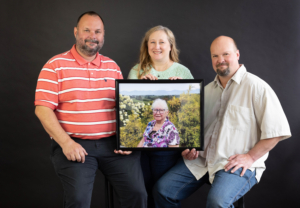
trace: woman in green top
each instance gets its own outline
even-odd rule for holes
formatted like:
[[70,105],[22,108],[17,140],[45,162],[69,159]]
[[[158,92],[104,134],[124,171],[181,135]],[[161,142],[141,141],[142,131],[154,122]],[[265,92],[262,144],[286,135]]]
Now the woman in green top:
[[178,56],[179,52],[176,46],[175,38],[171,30],[165,27],[161,26],[156,26],[147,31],[141,45],[140,52],[139,64],[135,65],[131,70],[128,75],[128,79],[148,79],[152,80],[163,79],[194,79],[190,72],[188,68],[178,63],[179,61]]
[[[152,80],[163,79],[169,79],[173,80],[180,79],[193,79],[193,77],[188,69],[184,66],[178,63],[179,59],[178,56],[179,52],[176,46],[175,38],[171,30],[162,26],[157,26],[152,28],[146,33],[141,45],[139,63],[132,68],[127,79],[148,79]],[[155,208],[152,193],[152,189],[157,180],[172,167],[174,166],[181,155],[181,153],[177,151],[161,151],[153,152],[143,151],[141,155],[141,165],[143,172],[145,184],[148,195],[148,208]]]

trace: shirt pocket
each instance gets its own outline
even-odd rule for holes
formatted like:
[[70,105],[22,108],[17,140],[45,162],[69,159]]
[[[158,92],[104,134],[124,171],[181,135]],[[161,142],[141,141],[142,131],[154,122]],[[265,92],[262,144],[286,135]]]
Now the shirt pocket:
[[251,128],[251,122],[253,118],[250,108],[232,105],[229,105],[225,117],[225,124],[228,128],[236,130],[245,131]]

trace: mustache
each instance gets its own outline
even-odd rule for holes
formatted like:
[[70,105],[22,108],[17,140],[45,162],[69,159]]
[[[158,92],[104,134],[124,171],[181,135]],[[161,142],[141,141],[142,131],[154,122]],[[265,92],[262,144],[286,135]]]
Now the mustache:
[[94,39],[85,39],[85,44],[86,42],[90,42],[94,43],[99,44],[99,41]]
[[218,67],[223,65],[228,66],[230,65],[227,63],[221,63],[217,64],[217,68]]

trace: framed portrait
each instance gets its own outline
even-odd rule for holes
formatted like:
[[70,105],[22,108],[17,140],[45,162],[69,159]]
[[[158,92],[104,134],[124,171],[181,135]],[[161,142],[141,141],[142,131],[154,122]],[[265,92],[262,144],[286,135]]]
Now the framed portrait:
[[204,144],[204,116],[203,112],[204,106],[204,81],[199,79],[189,80],[116,80],[116,98],[117,142],[117,149],[127,151],[140,150],[138,151],[178,150],[190,149],[203,150]]

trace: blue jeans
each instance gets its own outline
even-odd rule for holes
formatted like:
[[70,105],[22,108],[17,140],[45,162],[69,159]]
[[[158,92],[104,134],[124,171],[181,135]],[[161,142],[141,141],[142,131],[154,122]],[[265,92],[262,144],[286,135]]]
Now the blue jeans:
[[[184,159],[180,159],[176,165],[172,168],[165,174],[160,179],[155,185],[153,189],[153,194],[156,208],[175,208],[180,207],[180,201],[186,198],[196,191],[200,187],[204,184],[209,182],[208,179],[208,173],[198,180],[195,178],[186,166],[183,160]],[[220,170],[215,174],[215,178],[208,195],[206,207],[209,208],[215,208],[219,207],[234,208],[233,203],[249,191],[257,182],[255,175],[255,171],[247,170],[243,177],[239,177],[242,170],[241,168],[233,173],[229,171]]]
[[152,194],[152,190],[154,185],[160,178],[160,177],[173,167],[181,156],[181,152],[177,151],[163,151],[151,152],[143,151],[145,152],[141,152],[141,165],[144,177],[145,186],[148,194],[148,208],[154,208],[154,202]]

